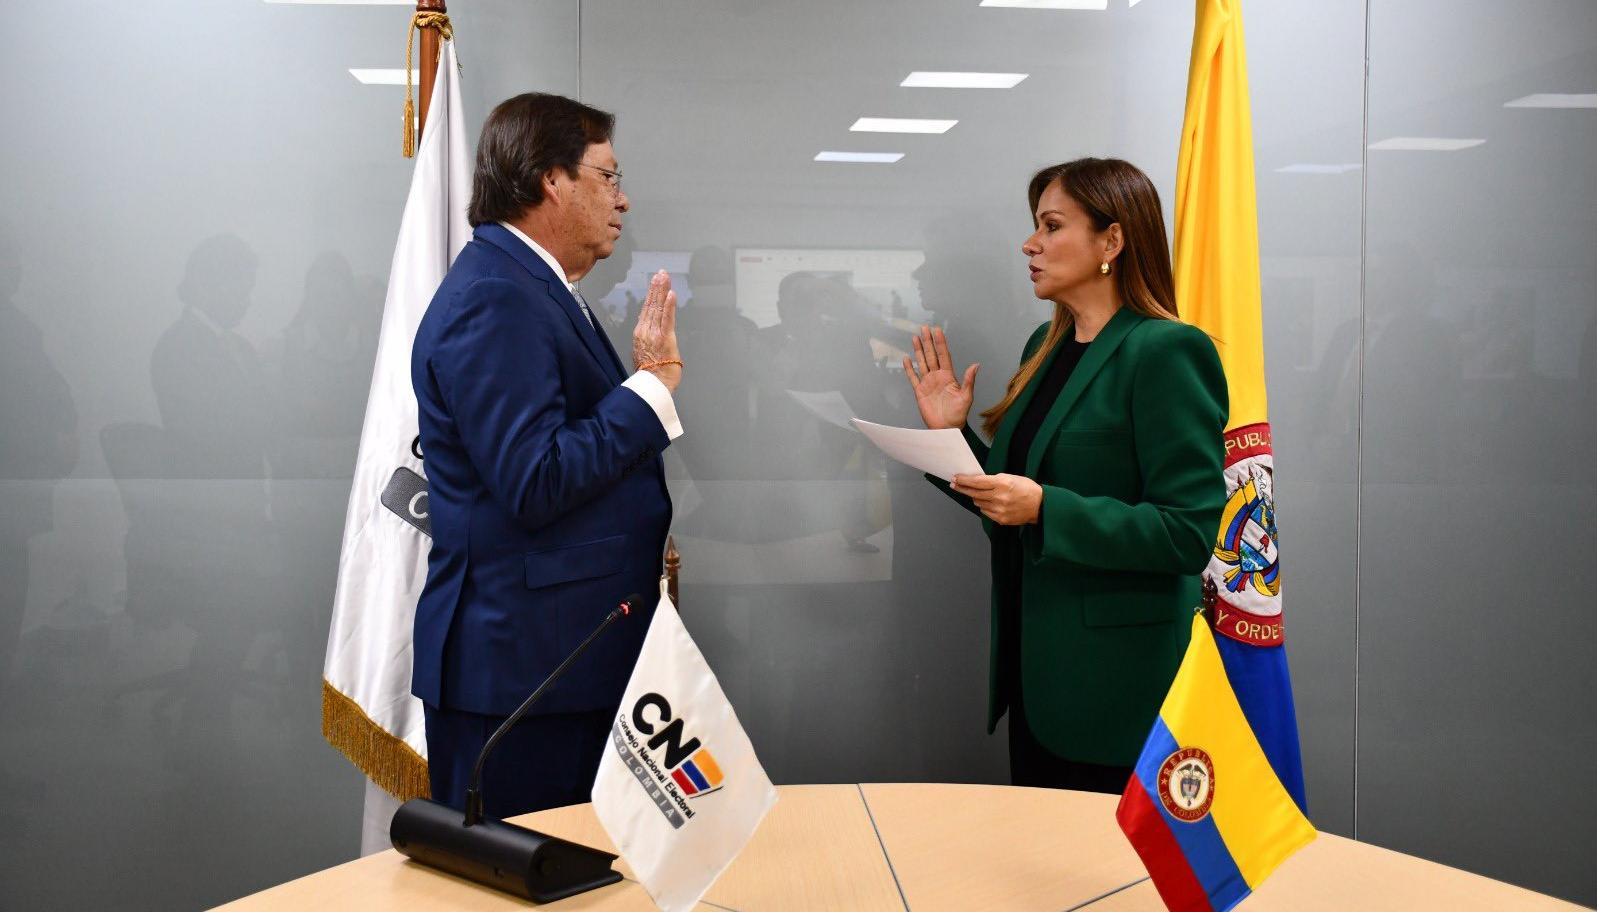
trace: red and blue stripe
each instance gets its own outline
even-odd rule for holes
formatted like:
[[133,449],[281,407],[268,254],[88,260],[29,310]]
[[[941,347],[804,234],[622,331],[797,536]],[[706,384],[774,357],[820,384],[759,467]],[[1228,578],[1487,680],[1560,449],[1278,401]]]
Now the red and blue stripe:
[[1157,719],[1135,768],[1135,783],[1129,784],[1116,815],[1171,912],[1226,912],[1252,892],[1226,845],[1211,815],[1189,823],[1169,815],[1158,796],[1158,774],[1164,760],[1180,748],[1162,718]]

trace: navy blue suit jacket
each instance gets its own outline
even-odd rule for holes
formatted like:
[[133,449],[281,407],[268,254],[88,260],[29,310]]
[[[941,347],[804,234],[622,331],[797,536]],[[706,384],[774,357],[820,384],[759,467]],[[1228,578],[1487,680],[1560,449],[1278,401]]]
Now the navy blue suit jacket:
[[539,703],[536,713],[613,709],[626,685],[652,615],[671,510],[660,454],[670,441],[658,417],[640,396],[623,386],[624,367],[603,333],[589,324],[569,290],[540,257],[501,225],[482,225],[458,255],[419,325],[410,364],[429,492],[432,541],[426,582],[415,615],[413,694],[434,707],[497,715],[510,714],[628,593],[644,594],[644,609],[616,623]]

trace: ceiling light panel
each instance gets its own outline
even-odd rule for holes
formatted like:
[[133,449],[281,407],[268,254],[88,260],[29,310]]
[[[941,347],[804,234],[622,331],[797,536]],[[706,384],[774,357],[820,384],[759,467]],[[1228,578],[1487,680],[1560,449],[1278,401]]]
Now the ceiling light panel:
[[916,71],[911,73],[900,83],[900,87],[933,88],[964,88],[1005,89],[1012,88],[1027,78],[1028,74],[1014,73]]
[[837,151],[821,151],[816,154],[813,161],[822,162],[863,163],[896,163],[904,157],[904,153],[894,152],[859,152]]
[[867,117],[860,117],[849,129],[854,132],[906,133],[925,134],[944,134],[956,124],[958,120]]

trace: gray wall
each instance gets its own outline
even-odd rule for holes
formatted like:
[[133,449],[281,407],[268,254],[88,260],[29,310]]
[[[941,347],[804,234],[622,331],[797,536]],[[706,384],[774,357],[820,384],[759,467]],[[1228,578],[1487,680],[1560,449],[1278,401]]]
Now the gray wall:
[[[350,858],[358,845],[360,777],[318,737],[318,681],[343,510],[391,246],[409,169],[397,153],[400,88],[359,86],[344,69],[399,64],[402,7],[173,2],[135,11],[87,3],[13,3],[33,34],[3,58],[11,140],[0,148],[0,715],[0,908],[198,908]],[[910,421],[901,378],[877,362],[903,338],[892,319],[946,321],[957,359],[983,361],[977,401],[993,402],[1041,310],[1021,270],[1025,181],[1034,167],[1083,154],[1118,154],[1148,169],[1170,209],[1193,4],[1153,0],[1093,13],[988,9],[960,2],[650,3],[461,0],[456,10],[469,130],[499,98],[530,88],[577,94],[620,115],[617,148],[634,206],[622,252],[583,283],[626,332],[627,270],[678,269],[689,377],[679,400],[688,433],[669,453],[688,618],[777,782],[888,780],[1005,781],[1004,738],[982,735],[987,629],[985,543],[975,523],[924,485],[809,413],[787,392],[838,392],[863,417]],[[1503,107],[1532,92],[1597,92],[1597,13],[1588,2],[1249,4],[1246,20],[1255,121],[1271,411],[1276,433],[1292,662],[1312,811],[1320,827],[1593,904],[1597,901],[1588,855],[1597,833],[1583,762],[1597,748],[1591,568],[1597,340],[1594,112]],[[1004,92],[898,88],[911,69],[1028,72]],[[958,118],[940,137],[848,133],[859,115]],[[1366,150],[1403,136],[1486,139],[1457,152]],[[903,151],[892,166],[815,163],[821,149]],[[775,280],[803,269],[846,272],[846,282],[797,282],[777,312]],[[222,344],[183,320],[186,306],[238,321]]]
[[1530,93],[1597,91],[1597,4],[1534,1],[1461,13],[1458,4],[1425,0],[1371,5],[1368,137],[1447,136],[1487,140],[1482,146],[1451,153],[1371,151],[1368,172],[1366,283],[1361,341],[1364,367],[1358,645],[1357,830],[1359,837],[1597,905],[1597,875],[1590,864],[1597,830],[1585,759],[1597,749],[1596,566],[1592,457],[1597,451],[1597,266],[1591,254],[1597,247],[1597,111],[1505,108]]

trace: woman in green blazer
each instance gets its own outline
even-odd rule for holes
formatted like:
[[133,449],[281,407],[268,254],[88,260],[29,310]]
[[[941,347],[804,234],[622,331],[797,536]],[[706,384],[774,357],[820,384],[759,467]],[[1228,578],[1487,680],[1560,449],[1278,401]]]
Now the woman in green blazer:
[[1034,331],[1002,400],[982,414],[991,447],[967,425],[977,364],[957,374],[944,333],[923,327],[904,366],[927,428],[961,428],[987,473],[933,482],[982,518],[991,541],[993,613],[988,731],[1009,711],[1011,771],[1014,784],[1122,792],[1186,648],[1192,611],[1200,602],[1200,574],[1209,559],[1224,502],[1223,433],[1227,416],[1226,381],[1214,346],[1203,332],[1178,320],[1167,242],[1157,191],[1144,173],[1123,160],[1081,159],[1042,170],[1032,178],[1028,194],[1036,229],[1023,245],[1037,298],[1054,302],[1054,318]]

